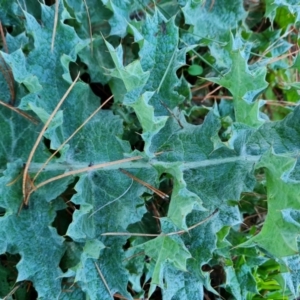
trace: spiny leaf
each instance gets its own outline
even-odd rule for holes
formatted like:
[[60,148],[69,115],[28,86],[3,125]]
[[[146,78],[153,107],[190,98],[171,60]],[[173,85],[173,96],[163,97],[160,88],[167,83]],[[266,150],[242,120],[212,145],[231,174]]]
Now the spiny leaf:
[[267,17],[273,22],[276,16],[276,13],[277,9],[282,7],[286,8],[293,17],[295,23],[299,22],[300,18],[300,11],[298,3],[294,1],[282,0],[270,1],[272,0],[266,0],[266,9],[265,16]]
[[110,36],[111,35],[117,35],[123,37],[125,36],[126,30],[129,20],[130,13],[133,12],[138,9],[143,8],[141,4],[142,1],[137,1],[131,0],[127,1],[117,0],[102,0],[103,4],[110,10],[113,12],[113,16],[110,18],[109,22],[111,26]]
[[[6,40],[9,51],[2,56],[13,72],[16,103],[20,103],[19,109],[29,110],[45,122],[80,70],[82,82],[77,83],[47,128],[28,168],[31,179],[41,170],[34,184],[25,173],[24,178],[32,190],[28,209],[16,215],[22,199],[21,186],[22,168],[41,128],[33,126],[14,112],[0,108],[1,145],[0,150],[0,249],[7,259],[13,254],[17,271],[3,273],[0,266],[0,286],[0,297],[5,297],[2,287],[13,289],[14,281],[31,281],[40,299],[76,299],[149,298],[155,287],[159,285],[163,299],[176,300],[203,299],[210,292],[221,298],[252,299],[260,298],[293,299],[298,296],[299,280],[297,233],[299,229],[298,188],[300,177],[299,149],[300,145],[300,109],[296,107],[277,110],[256,100],[258,94],[279,104],[298,101],[297,68],[285,52],[298,44],[296,20],[300,17],[295,2],[286,0],[266,1],[266,15],[275,20],[277,32],[273,34],[271,25],[263,21],[264,7],[252,3],[248,19],[244,7],[248,1],[178,0],[149,1],[91,0],[80,1],[72,0],[59,1],[54,49],[50,51],[56,7],[37,4],[36,0],[20,1],[3,0],[0,5],[0,16],[3,27],[2,42]],[[112,89],[114,101],[105,110],[97,113],[55,156],[44,169],[44,163],[99,106],[108,97],[99,88],[93,95],[92,88],[100,83]],[[203,77],[211,78],[221,87],[215,87],[188,73],[190,64],[203,67]],[[5,75],[0,78],[0,100],[10,102],[12,84],[6,86]],[[257,236],[249,220],[263,219],[267,205],[265,199],[269,200],[266,222]],[[146,183],[169,195],[162,200],[141,183]],[[286,62],[273,64],[266,69],[266,58],[275,63],[279,54]],[[214,105],[206,95],[219,88]],[[31,297],[20,287],[21,294],[11,296],[19,299]],[[235,100],[225,104],[227,93],[227,88]],[[296,253],[292,257],[275,258],[291,253]],[[255,243],[241,244],[252,237]],[[267,241],[274,236],[280,244]],[[137,181],[127,176],[129,173],[142,181]]]
[[149,79],[144,87],[143,92],[155,92],[149,103],[155,108],[155,115],[166,115],[166,108],[160,103],[162,102],[171,109],[183,101],[184,99],[176,90],[181,83],[176,75],[176,71],[183,65],[185,64],[185,58],[186,48],[178,49],[179,37],[178,28],[175,26],[174,17],[167,21],[156,9],[152,18],[148,16],[142,26],[136,27],[131,24],[135,40],[140,46],[139,56],[141,57],[140,63],[144,71],[151,71]]
[[[80,209],[74,213],[74,221],[69,227],[67,234],[73,239],[77,241],[81,241],[87,238],[93,241],[101,241],[106,247],[100,255],[99,260],[99,266],[104,275],[112,294],[118,291],[124,296],[129,297],[126,288],[128,274],[125,268],[118,264],[124,257],[122,246],[126,241],[126,237],[101,237],[102,233],[114,231],[119,232],[126,231],[127,226],[132,223],[137,222],[145,212],[145,210],[142,199],[137,196],[144,192],[146,188],[137,183],[132,183],[130,178],[118,170],[99,173],[97,172],[83,176],[76,185],[77,195],[73,197],[72,202],[82,205]],[[100,278],[94,266],[91,262],[90,267],[83,265],[83,272],[91,274],[96,278]],[[150,183],[155,173],[144,170],[137,176],[141,176]],[[94,288],[87,285],[86,289],[91,296],[94,292]],[[101,291],[105,290],[103,283],[97,279],[97,287],[101,286]],[[122,275],[118,281],[115,277],[115,272]],[[119,184],[120,181],[124,183],[121,187]],[[120,198],[113,203],[108,204],[118,198]],[[124,194],[127,189],[128,192]],[[108,293],[106,291],[103,295]]]
[[182,10],[184,14],[186,24],[192,25],[191,36],[189,32],[185,38],[186,40],[189,35],[195,42],[203,39],[211,43],[212,41],[221,42],[227,41],[229,32],[235,28],[239,22],[245,19],[246,15],[243,5],[243,1],[240,0],[232,2],[231,1],[222,3],[217,1],[211,0],[199,1],[187,0]]
[[[284,280],[289,288],[292,292],[295,298],[298,294],[299,296],[300,276],[300,272],[299,267],[300,259],[298,254],[296,255],[287,257],[283,259],[286,264],[288,267],[289,272],[286,272],[282,274]],[[299,248],[299,241],[298,243],[298,250]]]
[[139,61],[135,61],[125,67],[123,65],[123,51],[121,46],[114,49],[112,45],[105,41],[105,43],[111,55],[113,61],[116,67],[116,68],[110,71],[110,75],[117,78],[121,79],[124,84],[127,92],[129,92],[139,87],[143,87],[147,81],[149,76],[149,72],[144,72]]
[[[63,242],[63,238],[58,235],[56,231],[51,225],[55,217],[55,211],[64,207],[64,204],[58,200],[51,202],[51,209],[46,201],[40,201],[45,197],[32,197],[29,209],[23,211],[21,215],[17,215],[20,204],[22,200],[21,187],[21,182],[19,181],[12,187],[6,185],[10,182],[17,176],[22,167],[22,163],[18,161],[8,165],[8,169],[4,173],[0,180],[0,189],[1,195],[0,202],[0,206],[6,209],[6,214],[0,218],[2,234],[1,238],[4,243],[1,252],[18,253],[21,255],[21,261],[17,264],[18,274],[18,281],[31,279],[41,298],[57,298],[60,292],[61,281],[60,277],[62,273],[59,267],[60,260],[64,252]],[[61,193],[65,186],[61,186],[57,191],[57,193]],[[45,278],[47,278],[47,287],[45,284]],[[31,246],[34,241],[34,247]]]
[[169,300],[174,299],[180,299],[184,300],[195,299],[203,299],[204,293],[203,282],[198,278],[190,273],[186,272],[179,271],[170,265],[165,267],[163,272],[165,283],[163,291],[163,299]]
[[227,199],[239,199],[241,191],[251,190],[254,184],[253,169],[253,161],[260,158],[249,157],[242,152],[236,152],[228,147],[220,141],[217,135],[220,124],[216,112],[211,111],[206,117],[204,122],[201,126],[197,126],[189,124],[181,117],[182,129],[174,118],[170,118],[165,127],[153,138],[151,150],[156,152],[161,150],[165,151],[154,165],[161,173],[167,172],[174,177],[174,185],[172,197],[168,213],[168,216],[178,227],[186,229],[185,218],[193,209],[198,209],[203,210],[204,208],[213,210],[220,207]]
[[255,101],[255,97],[267,87],[267,83],[265,80],[266,74],[266,70],[264,67],[260,68],[258,67],[254,69],[250,70],[246,60],[245,59],[240,50],[230,50],[230,57],[232,60],[232,65],[229,71],[224,75],[218,78],[209,78],[209,80],[217,83],[227,88],[233,96],[236,121],[252,126],[257,127],[261,125],[263,121],[259,116],[259,109],[261,105],[259,101]]
[[[163,276],[162,276],[164,269],[168,264],[173,265],[177,269],[184,271],[186,271],[186,260],[191,257],[189,252],[184,245],[180,239],[180,238],[168,236],[160,236],[143,244],[137,247],[144,249],[146,255],[150,256],[154,261],[155,266],[154,267],[152,275],[151,285],[149,293],[151,295],[155,289],[157,285],[163,287]],[[163,223],[162,226],[166,227]]]
[[[33,16],[25,12],[26,22],[26,30],[32,34],[34,41],[34,48],[26,58],[20,50],[4,57],[6,61],[11,67],[13,71],[16,82],[24,83],[31,93],[27,97],[22,99],[21,108],[28,109],[27,102],[37,103],[49,112],[51,112],[55,106],[57,101],[61,98],[68,85],[62,78],[64,72],[68,70],[69,61],[75,60],[76,53],[86,45],[88,41],[83,41],[79,39],[71,27],[63,24],[64,18],[68,17],[68,13],[61,4],[61,11],[59,12],[61,20],[58,23],[56,35],[56,46],[52,54],[50,51],[50,43],[52,35],[54,15],[54,8],[40,4],[42,12],[42,20],[43,25],[39,24]],[[67,79],[71,81],[68,74]],[[62,64],[59,62],[62,58]],[[46,68],[47,72],[43,72]],[[52,99],[58,99],[55,101]]]
[[[297,237],[298,235],[300,223],[299,214],[299,198],[298,194],[299,188],[299,183],[290,179],[290,174],[295,166],[296,160],[290,157],[278,156],[269,151],[262,158],[260,162],[257,166],[266,168],[266,175],[268,194],[268,213],[262,229],[259,234],[246,243],[247,246],[251,243],[256,243],[264,248],[277,257],[282,257],[292,255],[298,253]],[[269,235],[271,231],[273,235]]]

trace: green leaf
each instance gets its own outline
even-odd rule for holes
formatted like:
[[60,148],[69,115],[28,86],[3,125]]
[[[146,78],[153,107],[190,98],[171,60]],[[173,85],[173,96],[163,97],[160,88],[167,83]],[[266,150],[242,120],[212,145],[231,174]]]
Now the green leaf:
[[[8,168],[0,179],[0,206],[6,209],[6,214],[0,218],[2,234],[1,241],[1,253],[6,252],[14,254],[19,253],[21,256],[21,261],[17,264],[18,274],[17,281],[29,279],[33,282],[35,287],[41,298],[48,297],[57,298],[60,292],[61,281],[60,277],[62,273],[59,267],[60,260],[64,252],[63,242],[63,238],[58,235],[56,231],[51,225],[55,217],[55,210],[62,206],[58,199],[52,202],[50,207],[47,201],[41,201],[41,198],[35,195],[31,198],[30,205],[30,209],[22,211],[22,214],[18,215],[18,210],[22,200],[22,196],[20,189],[21,182],[19,181],[12,187],[6,185],[10,182],[18,175],[22,167],[22,163],[20,161],[8,164]],[[48,284],[44,285],[46,277]],[[34,240],[34,248],[32,246]],[[56,192],[61,193],[61,191]]]
[[[241,141],[240,147],[246,147],[246,152],[256,155],[261,155],[273,148],[275,154],[287,154],[287,155],[295,153],[299,150],[300,144],[300,132],[299,125],[300,109],[296,108],[293,112],[289,114],[286,118],[281,121],[275,122],[267,122],[263,125],[256,131],[249,131],[249,127],[245,130],[243,130],[244,134],[240,132],[239,134],[242,141],[236,140],[237,144]],[[300,178],[298,174],[296,176],[298,168],[296,168],[293,173],[296,178]]]
[[114,49],[112,45],[105,41],[105,43],[111,55],[113,61],[116,67],[115,69],[110,71],[110,75],[117,78],[121,79],[124,84],[126,91],[129,92],[137,88],[142,87],[145,85],[149,76],[149,72],[144,72],[139,61],[135,61],[125,67],[123,65],[123,51],[121,46],[115,49]]
[[[110,55],[107,51],[107,48],[104,41],[102,37],[98,37],[93,41],[92,46],[83,48],[78,54],[81,60],[84,64],[89,66],[88,73],[90,77],[91,82],[100,82],[106,85],[110,78],[107,73],[107,69],[113,69],[113,62]],[[91,51],[93,51],[93,55],[91,55]]]
[[139,55],[141,58],[140,62],[143,70],[150,73],[149,79],[143,89],[142,93],[146,91],[155,93],[154,94],[151,99],[150,104],[155,108],[155,115],[166,115],[167,110],[164,105],[172,109],[184,100],[183,96],[178,93],[176,89],[180,85],[180,81],[176,75],[176,71],[183,65],[185,64],[185,58],[186,48],[178,49],[179,36],[178,29],[173,18],[167,21],[156,9],[154,15],[146,19],[142,26],[134,26],[134,24],[130,26],[134,34],[134,40],[139,44],[140,48]]
[[173,265],[177,269],[184,271],[186,271],[186,260],[191,257],[191,256],[188,250],[180,240],[180,239],[169,236],[160,236],[143,244],[137,247],[145,249],[145,254],[149,256],[154,260],[155,266],[153,271],[150,290],[149,294],[151,295],[155,289],[157,285],[163,288],[163,275],[162,277],[163,270],[166,265]]
[[[54,15],[54,7],[49,7],[41,4],[43,26],[39,24],[33,16],[25,12],[26,22],[25,21],[26,30],[31,33],[34,40],[34,49],[25,57],[23,53],[19,50],[9,55],[4,54],[4,58],[11,67],[16,81],[20,83],[24,83],[30,94],[26,97],[22,99],[21,108],[28,109],[27,102],[38,103],[38,106],[42,106],[46,111],[51,112],[54,108],[56,104],[68,88],[68,83],[62,79],[63,74],[68,70],[69,61],[75,60],[76,53],[84,47],[88,43],[79,39],[72,28],[63,23],[64,19],[68,17],[68,13],[61,4],[60,7],[60,14],[61,20],[58,24],[55,39],[55,49],[51,53],[51,43]],[[70,83],[70,77],[68,74],[66,77]]]
[[109,20],[111,27],[110,35],[117,35],[121,37],[124,37],[126,33],[126,29],[130,20],[130,13],[132,13],[137,10],[143,8],[143,5],[140,5],[146,0],[140,1],[135,1],[131,0],[127,1],[117,0],[102,0],[103,4],[110,10],[113,12],[113,15]]
[[230,291],[235,297],[238,300],[242,300],[241,293],[240,282],[239,282],[234,269],[232,266],[227,266],[229,267],[225,267],[226,275],[226,289]]
[[[290,256],[282,259],[284,260],[284,261],[288,267],[289,272],[284,272],[282,275],[284,281],[287,285],[294,296],[295,297],[300,294],[299,293],[300,278],[299,261],[300,259],[298,254],[296,255]],[[299,247],[299,242],[298,245]]]
[[289,14],[290,15],[285,14],[285,18],[289,17],[293,17],[293,22],[295,23],[299,21],[300,19],[300,12],[299,7],[297,1],[283,0],[279,0],[273,1],[267,0],[266,3],[266,9],[265,16],[267,17],[273,22],[275,18],[277,9],[282,7],[288,10]]
[[0,5],[0,15],[1,23],[3,23],[5,25],[10,25],[8,24],[16,25],[20,25],[20,20],[17,16],[22,13],[22,7],[21,7],[16,3],[11,1],[5,0],[6,1],[2,1]]
[[[253,161],[259,158],[249,157],[242,152],[238,153],[222,144],[217,134],[220,127],[220,122],[216,111],[211,111],[206,117],[204,123],[200,126],[195,126],[187,123],[181,115],[180,121],[183,127],[182,129],[177,120],[173,117],[169,119],[165,126],[153,139],[151,151],[155,152],[164,151],[164,153],[158,157],[158,162],[154,164],[160,173],[166,172],[173,176],[174,180],[174,185],[172,197],[168,213],[168,216],[177,227],[187,229],[185,218],[193,209],[200,210],[209,209],[211,212],[223,205],[229,199],[239,199],[241,191],[251,190],[254,184],[253,171]],[[223,209],[227,210],[227,204]],[[230,189],[226,188],[231,185]]]
[[[59,6],[41,4],[34,1],[1,1],[0,16],[2,26],[0,75],[0,144],[0,286],[1,297],[5,297],[15,287],[19,288],[9,297],[20,299],[75,299],[150,298],[159,289],[164,300],[206,299],[212,293],[216,298],[255,299],[295,299],[299,293],[298,239],[299,225],[298,191],[300,178],[300,108],[290,105],[298,101],[297,61],[283,56],[299,44],[296,24],[299,17],[298,2],[284,0],[266,1],[266,5],[242,0],[233,2],[184,0],[138,1],[102,0],[67,0],[57,2]],[[80,77],[45,131],[25,173],[23,165],[27,160],[45,123],[80,71]],[[114,98],[72,137],[45,166],[46,161],[105,100],[111,91]],[[16,107],[34,116],[39,122],[36,126],[17,112]],[[18,211],[29,191],[29,205]],[[168,195],[161,199],[153,187]],[[16,108],[10,105],[14,94]],[[264,22],[263,13],[272,21]],[[267,103],[257,99],[260,93]],[[124,174],[120,167],[136,177]],[[5,272],[3,267],[6,262],[10,264]],[[263,227],[258,226],[265,216]],[[221,88],[213,86],[212,82],[219,84]],[[275,108],[275,104],[288,106]],[[52,37],[55,45],[51,51]]]
[[[25,163],[32,148],[32,146],[37,137],[37,131],[41,128],[39,125],[35,125],[27,119],[9,109],[5,107],[1,106],[0,111],[1,118],[0,119],[0,125],[4,133],[1,135],[0,158],[0,167],[2,170],[6,168],[6,164],[9,162],[13,162],[18,159],[22,160]],[[36,162],[42,162],[48,157],[42,152],[46,149],[41,145],[37,148],[36,157]],[[11,127],[11,122],[14,122],[19,125],[15,128]]]
[[[264,248],[277,257],[282,257],[292,255],[298,253],[297,238],[300,224],[299,223],[298,195],[299,183],[290,178],[290,174],[295,166],[296,160],[290,157],[279,156],[269,151],[262,158],[257,167],[262,167],[266,168],[266,175],[268,194],[268,214],[263,227],[259,234],[254,237],[244,245],[248,245],[251,243],[255,243]],[[273,235],[269,235],[271,231]]]
[[149,148],[151,145],[152,137],[156,134],[164,127],[168,117],[163,116],[161,117],[155,117],[154,110],[153,106],[149,105],[150,100],[153,95],[153,93],[146,92],[134,102],[128,103],[128,107],[129,106],[133,107],[135,111],[141,125],[143,129],[143,133],[142,135],[144,142],[145,140],[145,145],[144,149],[146,153],[150,156],[154,155],[153,154]]
[[188,69],[188,73],[193,76],[201,75],[203,72],[203,68],[201,66],[197,65],[191,65]]
[[195,299],[203,299],[204,295],[203,286],[202,282],[196,276],[192,276],[192,274],[188,272],[182,272],[177,270],[171,266],[166,266],[164,272],[164,277],[165,283],[163,291],[163,298],[168,300],[174,299],[178,300],[180,299],[184,300]]
[[[94,172],[89,175],[83,175],[76,186],[77,194],[72,198],[72,202],[81,205],[80,210],[75,212],[73,222],[69,227],[67,234],[74,240],[79,242],[89,238],[94,242],[101,241],[106,247],[102,252],[97,263],[107,282],[112,294],[118,290],[123,296],[130,297],[126,289],[128,277],[128,271],[121,265],[117,262],[123,261],[124,253],[122,246],[126,241],[126,237],[101,237],[101,233],[112,232],[125,232],[128,225],[136,222],[140,220],[145,211],[142,199],[139,197],[146,189],[138,183],[132,183],[132,180],[120,171],[115,170],[104,172]],[[92,261],[82,264],[80,276],[78,268],[76,278],[81,281],[85,291],[90,295],[106,295],[108,300],[110,296],[102,281],[99,281],[99,275]],[[143,170],[134,175],[138,177],[142,176],[147,182],[151,183],[156,172],[153,170]],[[83,274],[88,274],[93,278],[94,284],[87,282]],[[115,273],[121,276],[116,280]],[[119,182],[124,182],[120,186]]]
[[191,29],[187,36],[191,35],[192,39],[196,41],[203,39],[213,42],[227,41],[229,32],[235,28],[239,22],[245,19],[246,13],[243,7],[243,1],[238,1],[222,3],[217,1],[210,0],[204,1],[199,1],[187,0],[185,5],[182,9],[186,24],[191,25]]
[[[104,6],[103,1],[91,0],[82,1],[70,0],[65,0],[65,7],[72,17],[67,20],[68,24],[72,24],[77,33],[80,38],[85,39],[90,38],[90,35],[95,33],[99,34],[108,35],[110,29],[108,25],[108,21],[112,16],[112,12]],[[95,45],[93,45],[93,52],[90,48],[85,49],[90,53],[90,58],[93,59],[93,54],[99,55],[99,52]]]
[[210,78],[208,79],[219,84],[227,88],[231,93],[233,97],[236,121],[250,126],[257,127],[261,125],[263,121],[259,116],[259,109],[261,105],[260,101],[255,101],[256,96],[262,92],[267,86],[267,82],[265,81],[266,73],[266,69],[263,67],[257,67],[250,70],[246,60],[241,50],[230,50],[230,57],[232,61],[231,69],[222,76],[218,78]]

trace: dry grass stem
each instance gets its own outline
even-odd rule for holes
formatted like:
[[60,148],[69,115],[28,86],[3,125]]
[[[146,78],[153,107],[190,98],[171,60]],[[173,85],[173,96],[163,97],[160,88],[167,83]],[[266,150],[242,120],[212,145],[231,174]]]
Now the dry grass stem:
[[170,114],[177,122],[182,129],[184,128],[180,121],[169,108],[164,102],[160,100],[161,103]]
[[51,178],[45,181],[44,181],[37,185],[29,192],[28,197],[35,191],[43,186],[44,186],[49,183],[69,176],[73,176],[82,173],[89,171],[95,170],[111,166],[128,162],[143,159],[143,157],[141,156],[134,156],[136,157],[127,158],[115,161],[97,164],[92,166],[79,169],[71,171],[65,173]]
[[200,86],[195,87],[191,89],[191,92],[194,92],[200,90],[213,84],[212,82],[208,82]]
[[93,57],[93,44],[92,29],[90,17],[88,6],[86,2],[86,0],[83,0],[87,13],[88,22],[89,28],[90,37],[91,43],[90,41],[91,47],[90,45],[91,49],[91,54]]
[[56,31],[57,27],[58,20],[59,6],[59,0],[56,0],[55,5],[55,14],[53,28],[52,38],[51,45],[51,52],[53,52],[55,40]]
[[10,294],[8,294],[2,299],[5,300],[14,299],[10,297],[19,289],[19,288],[21,284],[19,284],[13,288],[9,293]]
[[102,107],[106,105],[106,103],[110,101],[113,97],[113,95],[110,97],[101,105],[82,123],[70,136],[66,139],[46,161],[37,173],[32,180],[34,182],[37,178],[38,176],[49,162],[63,147],[67,142],[73,138],[82,127],[86,125],[102,108]]
[[6,53],[10,53],[8,51],[8,49],[5,36],[4,34],[3,27],[1,21],[0,22],[0,35],[3,43],[3,47]]
[[[4,60],[1,54],[0,55],[0,70],[2,73],[8,85],[10,92],[11,97],[10,101],[12,105],[14,105],[15,99],[14,80],[13,74],[10,68]],[[3,47],[6,53],[9,53],[4,32],[1,21],[0,22],[0,33],[1,39],[3,43]]]
[[131,236],[150,237],[159,237],[170,236],[187,233],[191,230],[199,226],[207,221],[213,217],[218,211],[218,209],[215,209],[214,212],[207,217],[203,220],[199,222],[188,228],[186,229],[188,230],[182,230],[165,234],[145,234],[139,233],[121,232],[110,232],[101,234],[101,236]]
[[166,194],[159,190],[147,183],[136,177],[127,171],[121,168],[119,170],[128,176],[142,185],[146,187],[152,191],[156,194],[163,199],[168,199],[169,197],[170,196]]
[[299,53],[300,49],[297,49],[296,51],[289,53],[286,54],[272,59],[267,63],[270,64],[271,64],[280,60],[286,58],[295,54]]
[[102,281],[105,287],[110,295],[112,300],[113,300],[113,296],[112,296],[108,285],[99,267],[95,261],[94,262],[95,266]]
[[0,105],[2,105],[12,110],[28,120],[36,125],[40,122],[39,121],[33,117],[28,114],[27,114],[19,109],[0,100]]
[[214,89],[214,90],[210,92],[205,96],[204,95],[203,101],[210,97],[212,95],[217,91],[222,88],[222,86],[218,86],[218,87]]
[[[205,99],[211,99],[218,100],[222,99],[227,100],[233,100],[233,97],[231,96],[216,95],[212,95],[208,97],[206,96],[197,96],[193,97],[193,100],[198,100],[203,101],[205,97]],[[269,100],[265,100],[267,105],[282,106],[297,106],[300,104],[298,103],[285,101]]]
[[30,153],[26,163],[23,175],[23,182],[22,184],[23,200],[26,206],[28,204],[30,192],[28,193],[26,190],[26,182],[27,180],[29,167],[36,150],[44,134],[53,118],[60,107],[63,103],[74,86],[79,78],[80,74],[79,72],[78,75],[65,94],[59,102],[45,124],[40,133]]
[[275,41],[265,49],[263,53],[261,54],[259,59],[256,62],[260,61],[263,57],[264,59],[266,55],[271,51],[282,45],[282,43],[278,45],[275,44],[281,39],[285,37],[290,34],[293,30],[293,29],[289,31],[281,36]]

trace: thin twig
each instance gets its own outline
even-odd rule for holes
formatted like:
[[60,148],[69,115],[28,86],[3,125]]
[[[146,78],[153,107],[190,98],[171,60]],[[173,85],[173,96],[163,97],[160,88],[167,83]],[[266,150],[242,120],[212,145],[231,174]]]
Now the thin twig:
[[[12,105],[14,105],[15,99],[14,80],[13,74],[11,69],[4,60],[1,54],[0,53],[0,58],[3,64],[4,68],[3,70],[1,66],[0,65],[0,69],[4,76],[9,88],[11,96],[11,101]],[[0,32],[1,38],[3,42],[3,47],[6,53],[9,53],[7,45],[6,40],[3,29],[1,21],[0,22]]]
[[113,296],[112,296],[108,285],[99,267],[95,261],[94,262],[95,266],[102,281],[108,292],[111,297],[112,300],[113,298]]
[[214,89],[214,90],[210,92],[205,96],[204,97],[202,101],[206,100],[208,98],[212,95],[217,91],[222,88],[222,86],[218,86],[218,87]]
[[268,64],[271,64],[285,58],[290,56],[294,54],[297,54],[300,50],[300,49],[297,50],[293,52],[289,53],[288,53],[279,57],[274,58],[269,61]]
[[14,83],[14,79],[13,74],[11,69],[7,64],[0,52],[0,70],[2,73],[6,81],[9,88],[11,98],[10,99],[11,104],[14,105],[15,101],[15,96]]
[[260,214],[256,213],[257,214],[253,214],[248,216],[243,219],[243,224],[245,225],[248,227],[250,227],[246,224],[245,224],[245,220],[246,221],[252,218],[259,216],[260,218]]
[[92,41],[93,43],[92,30],[91,22],[90,18],[89,11],[86,1],[87,0],[83,0],[87,13],[87,14],[89,29],[91,44],[91,54],[93,57],[93,45]]
[[283,38],[292,32],[294,30],[292,30],[288,32],[279,37],[279,38],[266,48],[262,54],[261,53],[260,58],[255,62],[258,62],[263,58],[271,51],[275,49],[281,45],[282,44],[276,45],[276,44],[279,40]]
[[[300,104],[298,103],[290,102],[286,101],[268,100],[264,100],[268,105],[281,106],[297,106]],[[230,96],[216,95],[212,95],[208,97],[204,96],[198,96],[192,97],[194,101],[195,100],[199,100],[203,101],[204,98],[209,99],[220,99],[229,100],[233,100],[234,97]]]
[[[25,192],[26,196],[27,202],[23,201],[24,204],[27,205],[31,194],[43,186],[48,184],[51,182],[70,176],[75,175],[89,171],[103,168],[111,166],[128,162],[143,159],[143,156],[134,156],[136,157],[127,158],[115,161],[104,163],[99,164],[71,171],[65,173],[51,178],[45,181],[44,181],[37,185],[32,187],[26,194]],[[158,153],[153,153],[157,156],[163,153],[164,152],[156,152]],[[26,184],[26,180],[25,178],[25,182]]]
[[51,52],[53,52],[55,40],[56,31],[57,27],[58,20],[59,6],[59,0],[56,0],[55,5],[55,13],[53,29],[52,39],[51,46]]
[[1,38],[3,42],[3,47],[6,53],[10,53],[8,51],[8,49],[4,33],[1,21],[0,22],[0,32]]
[[98,164],[92,166],[79,169],[71,171],[65,173],[51,178],[35,186],[35,188],[30,191],[28,195],[28,196],[43,186],[48,184],[51,182],[70,176],[75,175],[89,171],[103,168],[114,165],[125,163],[131,161],[139,160],[144,158],[141,156],[134,156],[136,157],[132,157],[119,160],[115,161]]
[[212,218],[218,211],[218,209],[215,209],[215,211],[203,220],[199,222],[188,228],[186,229],[188,230],[182,230],[165,234],[145,234],[139,233],[121,232],[110,232],[101,234],[101,236],[132,236],[151,237],[157,237],[161,236],[162,237],[166,236],[170,236],[187,233],[191,230],[195,228]]
[[216,95],[212,95],[208,97],[206,96],[195,96],[191,98],[194,100],[198,100],[202,101],[205,99],[203,98],[208,99],[222,99],[233,100],[233,97],[231,96]]
[[290,102],[286,101],[282,101],[270,100],[266,100],[266,104],[270,105],[279,106],[297,106],[300,104],[298,103]]
[[212,82],[208,82],[200,86],[192,88],[191,91],[194,92],[202,89],[211,85],[212,85]]
[[9,293],[10,294],[8,294],[2,299],[4,300],[8,300],[11,295],[12,295],[20,288],[21,284],[19,284],[13,288]]
[[0,104],[14,111],[19,114],[23,117],[27,119],[33,123],[37,125],[39,122],[38,120],[28,114],[27,114],[19,109],[14,107],[15,106],[9,105],[10,104],[4,102],[0,100]]
[[38,176],[45,167],[49,162],[63,147],[79,130],[95,116],[107,102],[113,98],[113,95],[110,97],[101,105],[82,123],[57,149],[56,150],[45,162],[37,173],[32,180],[33,183],[37,178]]
[[169,197],[170,196],[166,194],[159,190],[147,183],[136,177],[127,171],[121,168],[119,170],[128,176],[142,185],[146,187],[152,191],[156,194],[163,199],[168,199]]
[[123,261],[127,261],[139,256],[143,255],[146,253],[143,251],[141,251],[137,253],[133,255],[132,255],[129,257],[123,259]]
[[89,216],[89,218],[105,207],[120,199],[122,197],[129,191],[133,184],[133,178],[130,185],[128,188],[127,188],[125,192],[124,192],[119,196],[113,200],[108,202],[100,207]]
[[163,83],[164,83],[165,78],[166,78],[170,68],[171,68],[171,65],[173,62],[175,55],[176,52],[174,51],[166,69],[161,80],[160,81],[159,85],[156,91],[158,94],[160,90],[160,87],[161,89]]
[[162,100],[160,100],[161,104],[165,107],[166,111],[167,109],[168,111],[173,117],[177,122],[182,129],[184,128],[180,121],[169,108]]
[[22,189],[23,195],[23,200],[25,205],[28,205],[28,203],[30,192],[28,194],[26,191],[26,179],[27,181],[29,167],[36,150],[44,134],[53,118],[60,107],[76,83],[79,78],[80,74],[79,72],[78,75],[65,94],[59,102],[45,124],[40,133],[30,153],[27,161],[25,167],[23,177]]
[[[206,59],[193,49],[190,50],[197,56],[197,57],[203,61],[213,69],[219,74],[221,75],[221,72],[206,60]],[[193,34],[196,36],[199,36],[199,37],[207,39],[220,44],[224,44],[222,42],[218,42],[207,38],[205,37],[201,37],[201,36]],[[187,46],[190,46],[183,40],[181,39],[179,40]]]

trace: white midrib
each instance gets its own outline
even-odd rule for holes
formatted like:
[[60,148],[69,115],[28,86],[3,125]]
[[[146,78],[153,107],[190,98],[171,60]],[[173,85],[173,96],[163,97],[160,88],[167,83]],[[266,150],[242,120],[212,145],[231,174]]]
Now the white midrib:
[[[147,161],[141,159],[140,161],[127,162],[108,166],[98,169],[99,170],[116,170],[121,167],[127,169],[133,168],[135,169],[148,168],[152,168],[156,164],[162,165],[166,164],[166,167],[171,166],[175,164],[179,166],[181,170],[195,169],[203,167],[207,167],[217,165],[222,165],[222,164],[238,162],[242,161],[252,163],[258,162],[262,155],[252,156],[254,155],[244,155],[240,156],[221,158],[217,158],[205,160],[197,161],[181,162],[166,162],[155,159]],[[58,171],[62,170],[67,171],[73,171],[81,169],[86,168],[90,165],[90,162],[82,162],[78,163],[74,162],[70,163],[60,163],[57,162],[53,163],[49,163],[42,172],[53,171]],[[32,173],[38,172],[43,165],[43,163],[36,163],[32,162],[30,165],[29,172]],[[94,165],[107,162],[96,162],[92,164]],[[0,170],[1,174],[5,170]]]

